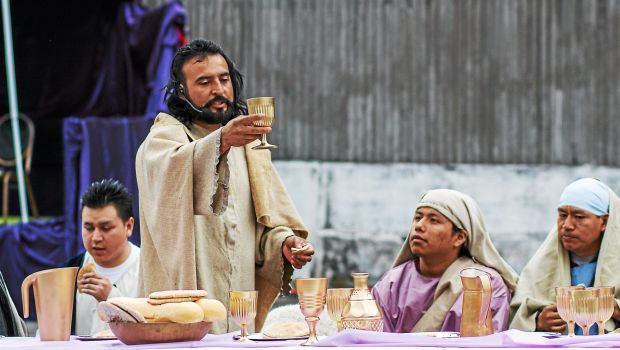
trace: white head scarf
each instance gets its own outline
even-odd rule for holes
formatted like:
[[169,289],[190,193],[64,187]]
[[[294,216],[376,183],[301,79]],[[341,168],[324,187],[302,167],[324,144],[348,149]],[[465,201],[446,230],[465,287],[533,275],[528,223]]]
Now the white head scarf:
[[580,208],[588,211],[597,216],[600,216],[609,212],[609,206],[610,198],[608,188],[601,182],[592,178],[582,178],[568,185],[563,191],[559,200],[558,207],[568,205]]
[[[447,218],[457,227],[467,232],[467,239],[465,246],[471,257],[474,262],[493,269],[497,271],[502,277],[507,286],[512,290],[516,289],[517,279],[517,275],[513,268],[502,258],[494,246],[486,229],[482,214],[478,205],[471,197],[465,194],[454,190],[446,189],[438,189],[430,191],[423,195],[416,208],[425,207],[435,209]],[[401,250],[394,263],[393,266],[397,266],[409,260],[413,259],[413,255],[408,244],[409,236],[402,245]]]

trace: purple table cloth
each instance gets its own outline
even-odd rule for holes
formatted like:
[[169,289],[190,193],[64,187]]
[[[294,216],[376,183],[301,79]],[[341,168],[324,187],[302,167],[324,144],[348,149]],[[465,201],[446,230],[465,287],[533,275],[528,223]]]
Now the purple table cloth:
[[620,333],[611,333],[599,336],[580,336],[576,337],[558,336],[551,336],[545,333],[527,332],[516,330],[509,330],[491,335],[482,337],[446,338],[440,338],[411,333],[381,333],[351,330],[346,330],[341,333],[321,340],[315,346],[359,346],[382,347],[435,347],[458,348],[536,348],[559,347],[577,347],[581,348],[588,347],[602,347],[606,348],[613,347],[620,347]]
[[[580,336],[570,338],[566,336],[550,337],[543,333],[524,332],[516,330],[510,330],[483,337],[453,338],[440,338],[411,333],[380,333],[350,330],[346,330],[341,333],[321,340],[315,346],[324,347],[337,347],[359,346],[380,348],[391,347],[401,347],[422,348],[426,347],[445,348],[607,348],[620,347],[620,333],[614,333],[598,336]],[[298,340],[278,341],[259,341],[251,343],[239,343],[232,340],[233,333],[219,335],[208,335],[200,341],[134,345],[128,346],[117,340],[97,341],[81,341],[74,338],[67,342],[42,342],[35,338],[0,338],[0,349],[38,349],[43,348],[47,350],[68,349],[74,350],[127,349],[182,349],[205,348],[262,348],[266,347],[308,349],[299,345],[303,342]]]

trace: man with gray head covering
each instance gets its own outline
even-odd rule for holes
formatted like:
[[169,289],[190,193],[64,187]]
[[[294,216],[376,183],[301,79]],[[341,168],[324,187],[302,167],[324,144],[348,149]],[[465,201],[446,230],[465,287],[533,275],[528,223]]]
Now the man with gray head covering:
[[490,274],[492,291],[491,306],[494,331],[501,331],[507,329],[511,294],[516,286],[517,274],[502,258],[494,247],[486,230],[480,209],[477,204],[471,197],[454,190],[439,189],[427,192],[418,203],[410,232],[393,266],[373,288],[372,292],[383,312],[385,332],[458,331],[460,327],[463,297],[463,288],[460,277],[460,270],[473,266]]
[[[575,181],[567,186],[561,195],[557,210],[557,222],[546,239],[522,272],[511,308],[513,316],[510,327],[527,331],[544,331],[565,332],[566,324],[560,317],[557,311],[555,287],[583,285],[587,287],[598,286],[614,286],[617,299],[620,292],[620,274],[612,270],[620,265],[618,251],[620,247],[620,203],[616,194],[604,184],[596,179],[586,178]],[[604,326],[609,331],[617,328],[620,312],[616,304],[612,319]],[[590,334],[597,334],[598,330],[595,324],[590,330]],[[576,329],[577,335],[582,330]]]

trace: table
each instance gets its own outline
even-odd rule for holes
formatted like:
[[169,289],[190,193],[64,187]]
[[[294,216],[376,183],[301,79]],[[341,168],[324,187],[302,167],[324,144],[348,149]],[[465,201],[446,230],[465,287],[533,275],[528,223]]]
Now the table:
[[[580,336],[570,338],[566,336],[548,338],[544,333],[526,332],[511,330],[483,337],[455,338],[437,338],[411,333],[407,334],[379,333],[351,330],[346,330],[336,335],[323,338],[314,346],[319,347],[342,347],[361,346],[373,348],[391,348],[428,349],[429,347],[447,349],[478,348],[508,348],[513,349],[536,348],[605,348],[620,347],[620,333],[611,333],[599,336]],[[299,340],[246,343],[237,343],[232,340],[232,333],[220,335],[208,335],[200,341],[136,345],[128,346],[117,340],[95,341],[81,341],[73,338],[67,342],[41,342],[36,338],[6,338],[0,339],[0,349],[39,349],[52,350],[69,349],[76,350],[165,349],[226,348],[258,348],[297,349],[309,349],[300,345]]]

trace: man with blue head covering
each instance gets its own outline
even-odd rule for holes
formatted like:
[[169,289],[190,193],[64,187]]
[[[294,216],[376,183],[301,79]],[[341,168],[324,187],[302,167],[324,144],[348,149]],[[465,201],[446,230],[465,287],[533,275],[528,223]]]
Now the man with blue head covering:
[[[614,286],[616,290],[616,300],[620,294],[620,277],[612,270],[620,261],[617,252],[620,247],[620,202],[617,195],[603,183],[593,178],[583,178],[568,185],[561,194],[557,209],[557,223],[541,246],[523,270],[511,307],[513,315],[511,327],[528,331],[544,331],[565,332],[567,325],[558,314],[554,287],[582,285],[586,287],[605,286]],[[606,323],[605,329],[614,330],[620,322],[620,312],[616,304],[612,319]],[[595,326],[590,328],[590,334],[596,334],[599,330]],[[577,329],[575,333],[579,334],[581,330]]]

